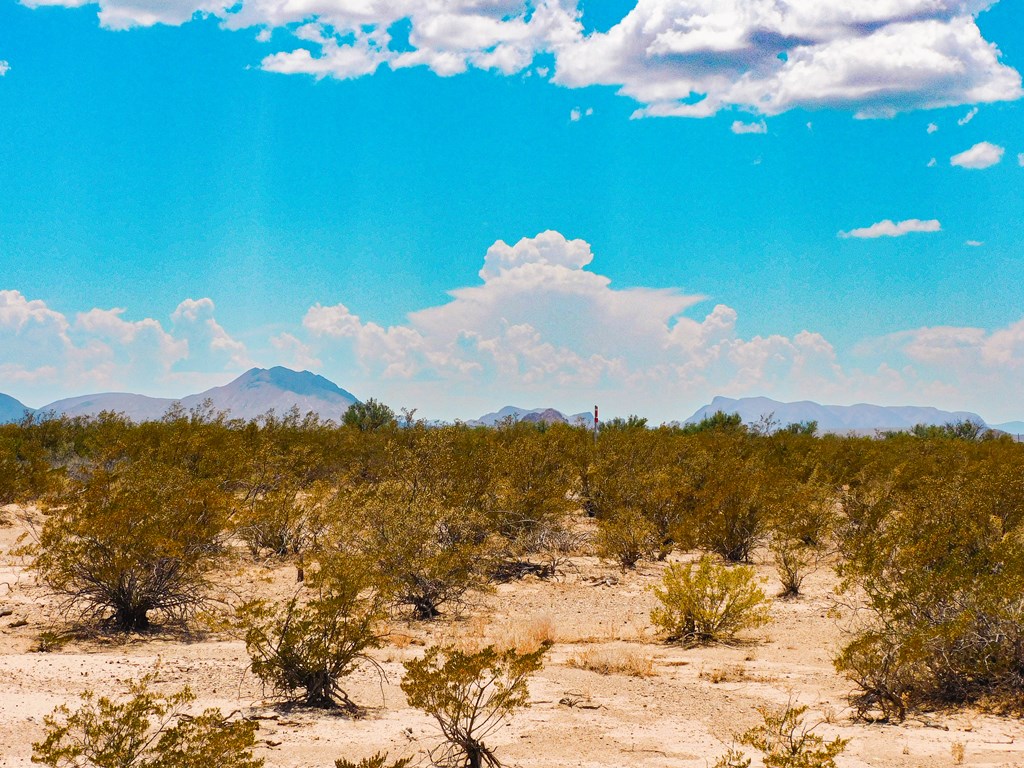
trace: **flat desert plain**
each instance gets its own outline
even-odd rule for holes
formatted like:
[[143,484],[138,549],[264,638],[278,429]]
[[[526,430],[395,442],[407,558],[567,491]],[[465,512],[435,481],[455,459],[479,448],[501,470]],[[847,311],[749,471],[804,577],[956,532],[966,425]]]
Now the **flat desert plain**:
[[[383,680],[368,667],[350,677],[347,692],[366,712],[358,718],[310,710],[282,708],[247,670],[245,644],[229,630],[192,636],[102,637],[70,643],[52,652],[33,651],[41,632],[62,628],[58,602],[36,583],[25,559],[12,553],[37,511],[7,506],[0,532],[0,767],[30,767],[33,742],[43,737],[43,718],[61,703],[75,707],[83,690],[111,696],[122,694],[126,682],[155,671],[157,689],[170,694],[187,684],[197,694],[196,709],[214,706],[259,721],[258,752],[269,768],[331,768],[339,757],[356,760],[386,749],[392,757],[415,756],[417,765],[430,765],[425,753],[439,743],[439,733],[428,716],[407,706],[401,688],[402,663],[433,643],[529,645],[539,639],[554,639],[542,670],[530,682],[531,706],[512,717],[488,742],[505,765],[542,768],[706,768],[728,749],[735,734],[759,723],[758,706],[807,705],[807,719],[822,736],[850,739],[840,767],[1024,766],[1024,722],[971,709],[921,714],[898,726],[856,722],[846,702],[851,684],[835,673],[830,659],[843,641],[843,627],[855,618],[835,593],[836,578],[828,565],[808,576],[801,599],[772,601],[772,624],[745,634],[739,644],[692,648],[665,644],[648,620],[664,565],[647,563],[628,573],[593,557],[575,556],[557,579],[543,581],[532,577],[496,586],[492,592],[474,596],[463,616],[426,623],[393,622],[390,643],[373,654],[386,674]],[[294,588],[295,570],[291,565],[256,564],[240,555],[229,568],[212,575],[225,605],[252,596],[284,596]],[[768,595],[780,591],[772,567],[765,556],[756,563]],[[607,674],[586,667],[618,669]]]

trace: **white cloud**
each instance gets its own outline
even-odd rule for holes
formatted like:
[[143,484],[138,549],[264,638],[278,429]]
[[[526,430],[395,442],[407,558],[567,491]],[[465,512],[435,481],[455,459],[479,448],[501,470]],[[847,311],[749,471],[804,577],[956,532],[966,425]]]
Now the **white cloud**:
[[850,231],[837,233],[840,238],[849,238],[870,239],[882,237],[900,237],[912,233],[929,233],[941,231],[941,223],[937,220],[929,220],[909,219],[897,223],[887,219],[867,227],[854,229]]
[[983,141],[960,153],[951,157],[949,164],[967,169],[986,169],[1001,162],[1005,149],[989,142]]
[[210,298],[203,298],[196,300],[189,298],[182,301],[171,315],[174,330],[191,344],[191,360],[202,359],[206,366],[214,367],[218,365],[227,369],[236,369],[248,367],[251,363],[245,345],[231,336],[214,318],[215,304]]
[[[313,305],[297,327],[267,335],[254,356],[298,368],[317,369],[346,386],[443,417],[470,416],[509,402],[551,405],[572,412],[599,402],[607,414],[639,412],[655,420],[681,418],[715,394],[736,396],[760,394],[784,400],[807,399],[828,402],[925,403],[948,408],[985,408],[985,416],[1012,419],[1024,381],[1024,319],[995,330],[944,326],[907,330],[862,342],[853,350],[837,350],[827,338],[809,328],[794,334],[741,335],[737,310],[720,303],[696,312],[704,297],[672,288],[618,287],[592,267],[596,258],[589,244],[551,231],[510,244],[499,240],[486,251],[477,284],[452,290],[448,302],[418,310],[396,325],[382,326],[353,312],[342,303]],[[177,396],[226,382],[225,364],[245,349],[214,320],[215,303],[208,298],[183,300],[172,313],[170,328],[151,318],[131,319],[123,309],[93,309],[69,319],[41,301],[28,299],[17,291],[0,291],[0,389],[38,406],[48,392],[61,396],[114,388]]]
[[316,369],[322,366],[322,361],[316,357],[311,347],[292,334],[285,332],[269,339],[271,346],[282,356],[275,363],[302,370]]
[[10,64],[5,60],[0,60],[0,77],[5,76],[10,70]]
[[[736,119],[731,126],[731,131],[735,134],[766,134],[768,129],[766,122],[762,120],[755,122],[746,123]],[[807,127],[810,128],[810,122]]]
[[984,244],[984,242],[976,240],[965,240],[965,245],[972,247],[982,247]]
[[[1012,100],[1022,97],[1020,73],[1002,62],[998,48],[982,36],[974,17],[998,0],[874,0],[858,3],[830,0],[639,0],[634,8],[607,32],[584,33],[579,0],[314,0],[305,3],[262,0],[100,0],[99,22],[110,29],[184,23],[197,16],[215,16],[226,29],[258,28],[258,40],[293,38],[294,43],[265,57],[261,65],[268,71],[345,79],[373,74],[380,68],[428,67],[440,76],[453,76],[474,67],[510,74],[529,70],[538,54],[549,54],[555,62],[553,81],[568,87],[611,85],[641,104],[635,116],[707,116],[733,106],[768,116],[796,108],[838,107],[865,117],[889,116],[907,110]],[[408,45],[393,46],[388,30],[403,19],[409,24]],[[82,5],[84,0],[30,0],[29,4]],[[535,70],[545,78],[547,66]]]
[[214,306],[210,298],[184,300],[174,311],[169,329],[155,318],[129,319],[125,308],[94,308],[76,314],[72,319],[38,299],[30,300],[17,290],[0,290],[0,349],[5,350],[0,363],[0,392],[8,382],[31,385],[24,400],[31,400],[30,405],[43,405],[43,400],[104,390],[133,390],[151,394],[181,395],[180,382],[201,379],[207,373],[219,371],[218,384],[225,370],[242,370],[248,361],[244,345],[232,338],[213,316]]
[[958,119],[957,124],[962,127],[968,124],[977,115],[979,111],[978,107],[974,107],[966,113],[962,118]]
[[999,51],[981,35],[973,17],[991,3],[980,0],[893,0],[859,3],[824,0],[806,2],[691,0],[639,0],[635,8],[609,32],[589,34],[558,51],[555,81],[571,87],[601,84],[614,86],[643,105],[635,116],[708,116],[730,106],[744,107],[769,116],[797,107],[835,107],[851,109],[863,117],[882,117],[913,109],[1021,98],[1021,75],[1001,62]]
[[938,163],[937,164],[937,159],[933,157],[933,158],[930,159],[926,165],[926,167],[931,168],[936,167]]
[[573,108],[570,113],[570,122],[577,122],[581,120],[582,114],[581,110],[578,108]]
[[934,123],[929,123],[926,130],[928,134],[932,134],[938,131],[939,129],[938,125]]
[[1018,161],[1018,164],[1022,167],[1024,167],[1024,153],[1019,153],[1017,157]]

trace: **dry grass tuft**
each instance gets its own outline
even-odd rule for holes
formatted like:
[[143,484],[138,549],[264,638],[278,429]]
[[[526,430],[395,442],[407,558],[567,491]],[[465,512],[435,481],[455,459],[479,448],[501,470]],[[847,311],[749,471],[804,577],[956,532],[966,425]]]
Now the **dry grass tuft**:
[[636,677],[653,677],[656,673],[654,667],[653,659],[632,648],[612,648],[588,647],[581,650],[567,660],[567,664],[572,667],[596,672],[603,675],[620,674]]

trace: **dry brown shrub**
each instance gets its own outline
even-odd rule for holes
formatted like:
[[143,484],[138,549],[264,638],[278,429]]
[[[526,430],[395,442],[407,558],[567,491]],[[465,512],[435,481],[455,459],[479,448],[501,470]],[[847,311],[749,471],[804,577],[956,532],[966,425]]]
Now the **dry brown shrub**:
[[590,646],[579,651],[567,660],[567,664],[572,667],[596,672],[603,675],[620,674],[636,677],[653,677],[656,673],[653,660],[636,649],[627,647],[605,648],[594,646]]

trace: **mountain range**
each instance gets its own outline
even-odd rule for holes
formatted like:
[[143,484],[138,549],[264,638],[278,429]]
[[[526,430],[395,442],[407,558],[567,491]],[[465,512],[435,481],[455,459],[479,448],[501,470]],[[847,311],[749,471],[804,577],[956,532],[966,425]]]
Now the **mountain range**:
[[[312,411],[324,419],[339,421],[346,409],[359,399],[324,377],[308,372],[273,366],[269,369],[252,368],[228,384],[174,400],[129,393],[102,393],[62,399],[33,410],[6,394],[0,394],[0,423],[16,422],[32,411],[72,416],[90,416],[105,411],[119,412],[136,421],[160,419],[176,401],[187,411],[210,399],[215,411],[227,411],[232,418],[251,419],[272,410],[281,415],[296,406],[302,415]],[[816,421],[820,432],[869,434],[876,430],[905,430],[917,424],[939,425],[950,422],[968,420],[988,426],[978,414],[964,411],[945,411],[930,407],[859,404],[850,406],[824,405],[809,401],[786,403],[763,397],[734,398],[716,397],[710,403],[697,410],[685,423],[696,423],[718,411],[739,414],[745,423],[752,424],[767,417],[780,424]],[[492,426],[509,417],[528,422],[592,424],[590,411],[567,415],[553,408],[528,409],[510,405],[465,422],[472,426]],[[1024,422],[1017,421],[990,426],[1012,434],[1024,434]]]
[[593,419],[592,414],[586,412],[574,414],[568,416],[553,408],[543,408],[527,409],[510,405],[502,408],[498,411],[485,414],[476,419],[465,422],[471,426],[494,426],[499,422],[510,417],[518,421],[533,422],[560,423],[576,423],[581,420],[585,423],[589,423]]
[[[272,409],[280,415],[295,407],[303,414],[312,411],[324,419],[340,421],[341,416],[358,398],[325,378],[307,371],[295,371],[281,366],[268,369],[253,368],[226,385],[177,399],[157,398],[131,393],[102,393],[59,400],[35,410],[40,413],[54,412],[58,415],[77,416],[92,416],[106,410],[121,413],[136,421],[160,419],[174,403],[179,402],[187,411],[210,399],[215,411],[227,411],[232,418],[252,419]],[[0,394],[0,422],[19,420],[28,409],[12,398]]]
[[697,410],[685,423],[697,423],[719,411],[729,414],[738,413],[748,425],[770,416],[774,421],[784,424],[816,421],[819,431],[837,433],[856,432],[863,433],[878,430],[906,430],[917,424],[938,425],[958,421],[970,421],[987,426],[984,420],[975,413],[963,411],[949,412],[930,407],[906,406],[881,406],[869,404],[858,404],[849,406],[823,405],[810,401],[785,403],[762,397],[739,398],[715,397],[711,403]]

